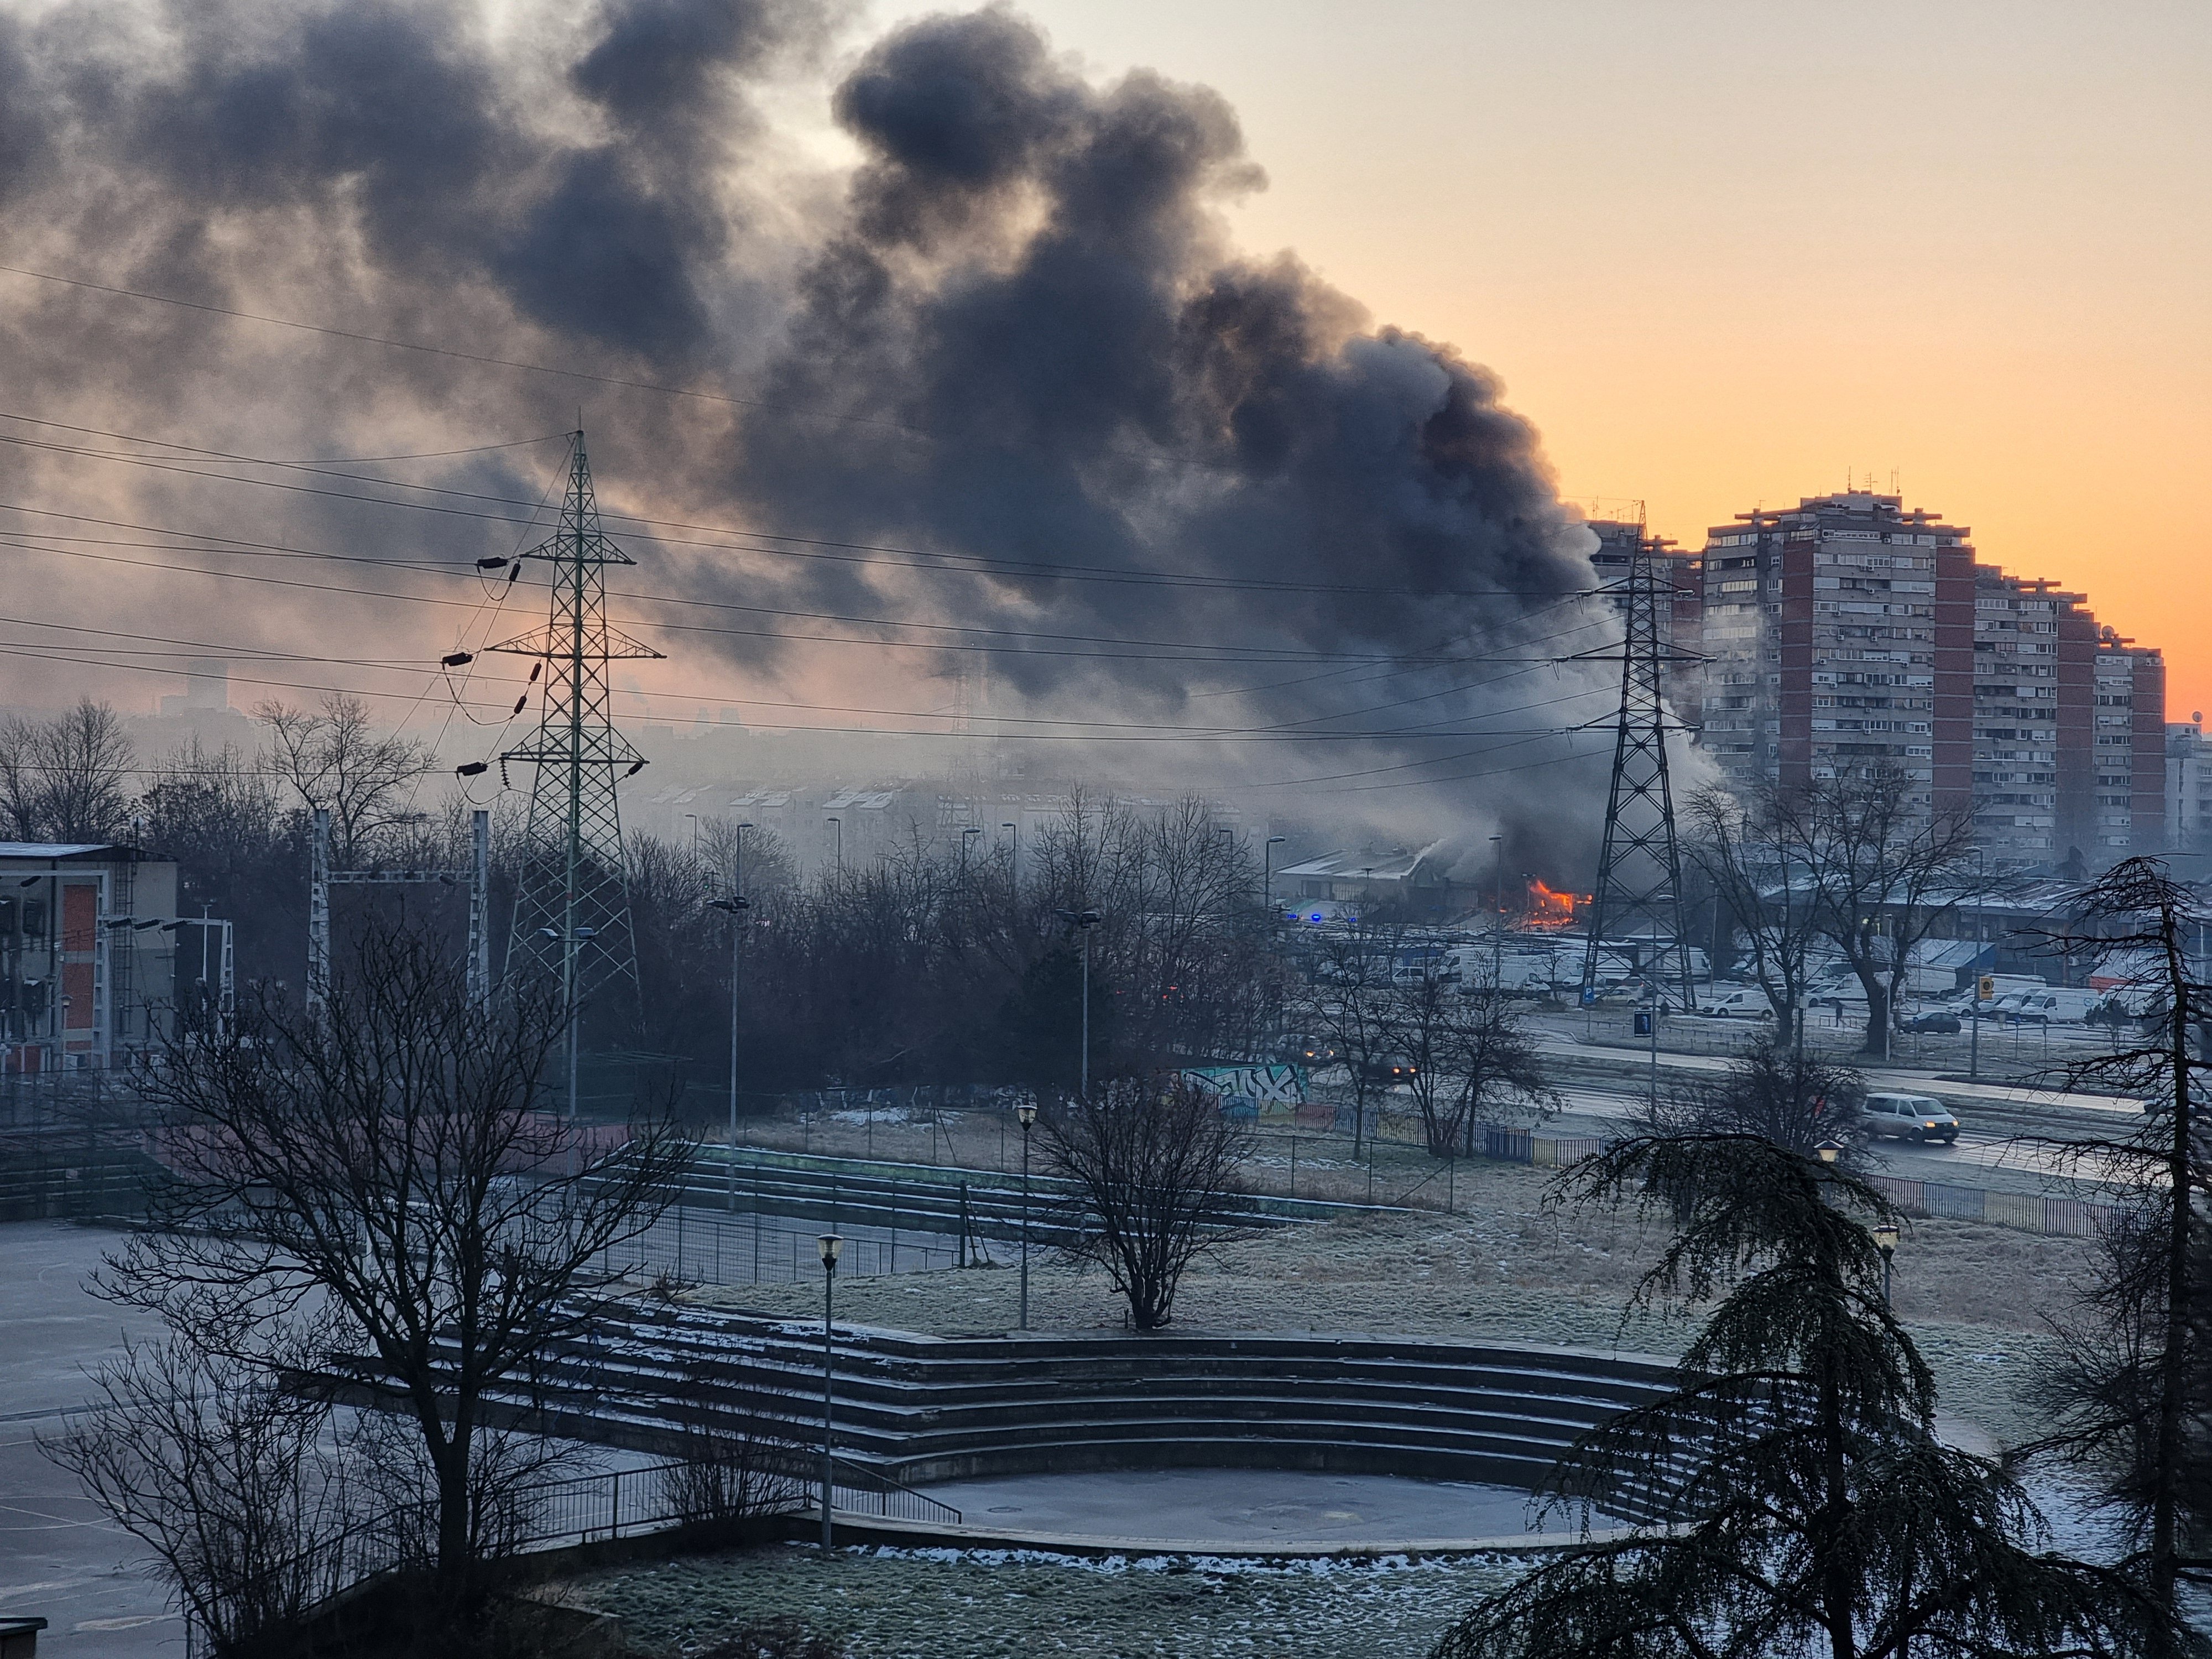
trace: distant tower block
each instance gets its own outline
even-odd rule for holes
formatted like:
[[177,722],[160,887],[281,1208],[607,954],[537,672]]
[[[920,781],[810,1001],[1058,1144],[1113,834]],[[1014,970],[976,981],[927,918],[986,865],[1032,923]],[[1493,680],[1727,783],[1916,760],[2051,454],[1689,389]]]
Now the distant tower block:
[[997,720],[991,717],[992,691],[989,659],[987,654],[980,651],[965,653],[957,668],[951,726],[953,750],[947,769],[947,787],[939,803],[939,830],[953,833],[979,822],[986,802],[995,797],[1002,771]]
[[1672,586],[1661,584],[1656,543],[1639,532],[1621,580],[1612,588],[1620,601],[1625,629],[1620,699],[1616,721],[1616,746],[1582,982],[1584,1006],[1594,1000],[1603,946],[1632,953],[1639,969],[1674,979],[1682,1007],[1693,1006],[1681,899],[1682,880],[1665,742],[1669,729],[1661,692],[1664,667],[1674,659],[1662,629],[1662,606],[1672,607]]
[[583,433],[574,434],[568,486],[556,533],[522,556],[550,563],[553,577],[550,617],[544,628],[489,648],[544,661],[542,719],[534,739],[499,757],[502,763],[531,763],[534,767],[508,972],[539,971],[561,985],[570,1006],[580,1006],[611,983],[625,982],[633,999],[639,995],[633,930],[628,904],[617,783],[646,763],[611,725],[608,663],[616,659],[659,659],[660,653],[609,627],[605,611],[605,567],[635,563],[602,533]]

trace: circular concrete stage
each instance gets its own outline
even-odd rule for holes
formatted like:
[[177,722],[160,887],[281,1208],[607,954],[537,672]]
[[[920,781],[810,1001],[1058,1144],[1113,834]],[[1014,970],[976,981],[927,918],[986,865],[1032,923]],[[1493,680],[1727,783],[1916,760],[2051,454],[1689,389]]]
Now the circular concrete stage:
[[1575,1512],[1554,1512],[1544,1520],[1554,1530],[1540,1534],[1537,1506],[1528,1492],[1509,1487],[1384,1476],[1237,1468],[1185,1468],[988,1477],[935,1483],[921,1490],[961,1511],[962,1525],[933,1529],[944,1542],[1097,1553],[1249,1556],[1322,1556],[1468,1553],[1557,1545],[1580,1518]]
[[1528,1533],[1534,1514],[1530,1493],[1504,1487],[1369,1475],[1336,1475],[1264,1469],[1182,1469],[1010,1476],[940,1483],[923,1490],[961,1510],[965,1523],[1000,1530],[1150,1537],[1188,1546],[1192,1540],[1264,1545],[1288,1542],[1369,1544],[1395,1540],[1486,1537]]

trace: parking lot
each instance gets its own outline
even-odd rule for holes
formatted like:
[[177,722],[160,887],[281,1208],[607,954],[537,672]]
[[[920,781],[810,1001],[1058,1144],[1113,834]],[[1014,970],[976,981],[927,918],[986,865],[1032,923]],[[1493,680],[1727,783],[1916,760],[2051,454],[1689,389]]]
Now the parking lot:
[[8,1308],[6,1347],[0,1353],[0,1613],[48,1619],[40,1650],[101,1659],[185,1653],[184,1626],[167,1606],[162,1589],[139,1569],[137,1541],[104,1519],[70,1476],[55,1468],[38,1449],[38,1437],[57,1431],[88,1397],[87,1370],[120,1349],[126,1334],[138,1340],[159,1336],[158,1322],[98,1300],[83,1285],[113,1235],[61,1222],[17,1222],[0,1225],[0,1304]]

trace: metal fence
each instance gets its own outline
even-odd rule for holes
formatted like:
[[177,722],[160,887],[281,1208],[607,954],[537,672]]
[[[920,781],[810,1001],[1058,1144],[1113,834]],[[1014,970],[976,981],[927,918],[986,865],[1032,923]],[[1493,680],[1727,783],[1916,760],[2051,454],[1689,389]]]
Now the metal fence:
[[[526,1554],[665,1531],[700,1518],[680,1501],[681,1486],[672,1476],[685,1467],[680,1459],[608,1470],[536,1484],[518,1494],[518,1517],[502,1544],[509,1553]],[[321,1604],[423,1558],[422,1543],[435,1534],[434,1512],[425,1505],[398,1508],[351,1525],[303,1551],[275,1570],[296,1587],[299,1605]],[[963,1512],[870,1468],[832,1456],[831,1514],[914,1522],[933,1526],[960,1525]],[[794,1476],[787,1488],[793,1497],[766,1513],[818,1512],[820,1453],[806,1455],[794,1447],[793,1462],[805,1464],[806,1478]],[[186,1613],[186,1659],[198,1659],[214,1650],[198,1619]]]
[[[2115,1206],[2071,1197],[1984,1188],[1932,1181],[1875,1175],[1865,1179],[1909,1215],[1977,1222],[2057,1237],[2092,1237],[2116,1214]],[[1607,1141],[1596,1137],[1548,1137],[1504,1126],[1481,1126],[1479,1141],[1486,1158],[1543,1167],[1564,1168],[1602,1151]]]
[[[686,1512],[675,1475],[685,1467],[679,1459],[649,1465],[599,1472],[540,1485],[527,1492],[522,1530],[512,1541],[520,1549],[542,1550],[667,1530],[696,1516]],[[960,1524],[962,1512],[890,1477],[841,1457],[832,1457],[831,1512],[934,1524]],[[794,1513],[818,1499],[818,1462],[808,1458],[806,1472],[792,1476],[793,1501],[778,1508]]]
[[[825,1227],[759,1212],[732,1216],[680,1205],[670,1208],[648,1232],[602,1252],[601,1267],[608,1273],[724,1286],[748,1283],[787,1283],[821,1277],[816,1239]],[[952,1268],[958,1264],[957,1240],[942,1233],[846,1224],[836,1228],[845,1241],[839,1265],[840,1277],[866,1277]]]

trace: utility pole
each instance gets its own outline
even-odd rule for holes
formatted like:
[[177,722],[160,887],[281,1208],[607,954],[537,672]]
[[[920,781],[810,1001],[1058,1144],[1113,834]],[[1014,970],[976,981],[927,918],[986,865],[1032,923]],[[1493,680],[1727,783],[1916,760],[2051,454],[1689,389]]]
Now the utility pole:
[[573,435],[567,491],[554,535],[520,556],[546,562],[552,573],[550,613],[546,626],[489,648],[541,660],[545,681],[540,726],[532,740],[498,757],[502,766],[522,762],[534,766],[509,967],[558,978],[571,1026],[569,1097],[574,1110],[578,1052],[575,1026],[584,1003],[611,981],[625,981],[634,999],[639,993],[617,791],[617,780],[640,771],[647,762],[613,727],[608,664],[614,659],[658,659],[664,654],[624,635],[605,620],[605,569],[635,563],[603,532],[581,430]]
[[1609,938],[1650,948],[1646,975],[1656,983],[1670,943],[1674,952],[1682,1008],[1692,1007],[1687,939],[1681,905],[1682,878],[1666,750],[1666,737],[1685,728],[1669,722],[1663,702],[1662,667],[1669,662],[1692,659],[1672,653],[1660,626],[1662,598],[1671,606],[1672,580],[1662,586],[1657,569],[1657,544],[1643,531],[1640,509],[1638,534],[1626,578],[1607,590],[1621,598],[1626,634],[1619,656],[1586,655],[1582,660],[1618,660],[1621,665],[1620,699],[1615,719],[1616,745],[1581,988],[1582,1006],[1594,1004],[1603,942]]

